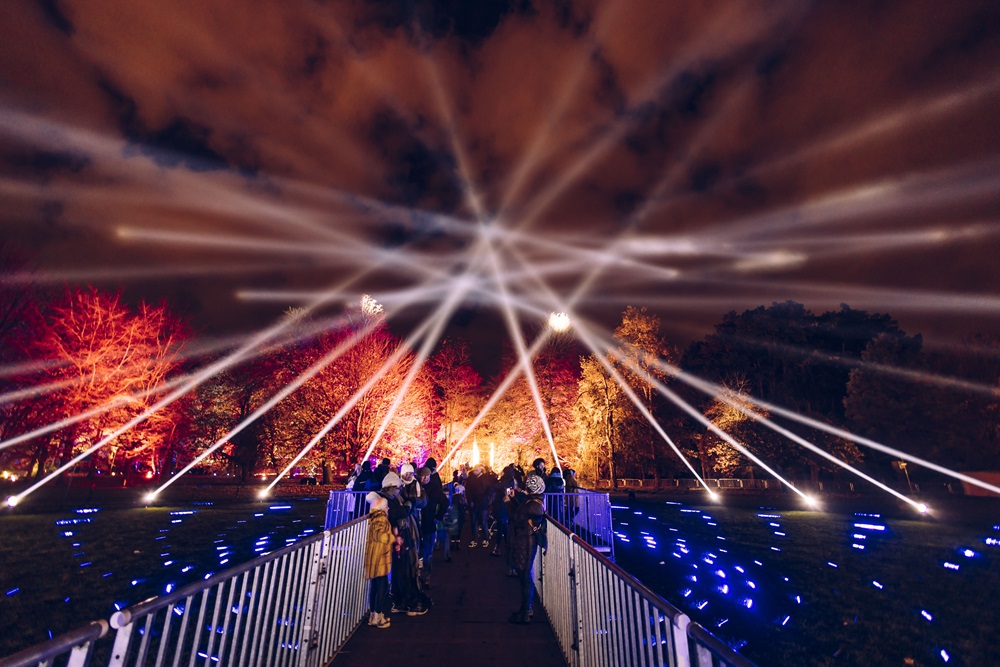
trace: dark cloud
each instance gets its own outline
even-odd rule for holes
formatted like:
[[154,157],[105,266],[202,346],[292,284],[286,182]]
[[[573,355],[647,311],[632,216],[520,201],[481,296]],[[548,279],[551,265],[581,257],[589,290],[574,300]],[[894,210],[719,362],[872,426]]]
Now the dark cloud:
[[385,162],[386,170],[385,184],[387,189],[386,198],[390,202],[416,208],[427,208],[441,212],[453,212],[459,208],[462,196],[454,158],[448,151],[429,145],[417,135],[417,128],[413,127],[392,110],[384,108],[373,114],[366,134]]
[[67,16],[62,9],[62,2],[59,0],[39,0],[38,5],[48,23],[60,31],[70,36],[74,34],[75,28],[72,22]]
[[183,117],[174,117],[157,128],[149,128],[141,117],[136,101],[108,80],[101,78],[99,86],[109,100],[119,129],[131,150],[151,158],[157,165],[167,168],[184,167],[197,172],[225,170],[234,170],[247,176],[254,176],[259,168],[253,152],[239,136],[235,137],[233,143],[236,149],[236,155],[223,155],[212,144],[217,140],[211,127]]
[[91,164],[92,160],[89,156],[75,151],[35,151],[11,155],[7,159],[10,166],[22,176],[29,175],[36,177],[44,181],[60,173],[70,173],[77,174]]
[[403,31],[418,43],[428,38],[436,40],[454,38],[472,46],[476,46],[492,35],[507,17],[514,14],[527,15],[535,13],[531,0],[478,0],[472,3],[465,0],[383,0],[376,3],[368,3],[359,25],[363,27],[376,26],[386,32]]

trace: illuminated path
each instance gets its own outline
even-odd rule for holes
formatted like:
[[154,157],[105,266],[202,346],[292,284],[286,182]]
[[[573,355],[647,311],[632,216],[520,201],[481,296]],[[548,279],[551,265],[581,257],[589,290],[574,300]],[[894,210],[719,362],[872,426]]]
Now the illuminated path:
[[403,665],[451,665],[470,664],[487,667],[555,666],[565,664],[555,636],[537,599],[534,621],[529,625],[515,625],[508,622],[509,615],[518,608],[520,599],[517,579],[505,577],[503,559],[490,556],[490,548],[463,548],[452,552],[452,562],[446,563],[441,552],[435,552],[431,588],[428,592],[434,603],[433,609],[421,616],[409,617],[404,614],[392,614],[390,628],[379,629],[363,624],[331,664],[337,667],[350,666],[369,667],[391,663]]

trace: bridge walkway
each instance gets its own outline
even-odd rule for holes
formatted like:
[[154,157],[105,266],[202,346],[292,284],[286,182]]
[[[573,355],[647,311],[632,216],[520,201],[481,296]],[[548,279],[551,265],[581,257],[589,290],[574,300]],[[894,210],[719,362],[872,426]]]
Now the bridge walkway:
[[519,591],[516,578],[507,577],[503,559],[490,555],[491,548],[470,548],[465,540],[460,550],[451,552],[452,562],[446,562],[440,550],[435,552],[429,593],[434,605],[425,615],[392,614],[390,628],[380,629],[364,624],[355,633],[332,663],[332,667],[369,667],[393,663],[413,666],[472,664],[482,667],[561,666],[566,664],[555,635],[540,604],[536,603],[533,621],[530,625],[512,625],[507,619],[519,605]]

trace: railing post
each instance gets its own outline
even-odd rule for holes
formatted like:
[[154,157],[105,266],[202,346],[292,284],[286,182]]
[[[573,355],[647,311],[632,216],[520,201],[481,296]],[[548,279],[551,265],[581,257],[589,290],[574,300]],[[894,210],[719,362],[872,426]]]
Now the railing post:
[[568,547],[569,575],[571,590],[570,602],[572,618],[573,636],[571,647],[574,657],[571,667],[581,667],[582,653],[580,644],[583,633],[583,619],[580,611],[581,585],[580,577],[577,576],[577,546],[574,537],[570,534]]
[[[117,627],[116,635],[108,665],[111,667],[120,667],[124,665],[130,641],[133,625],[131,621],[126,624]],[[116,625],[113,616],[112,625]],[[119,617],[119,614],[114,615]]]
[[329,534],[325,531],[323,539],[316,544],[314,549],[305,598],[306,606],[302,620],[303,624],[300,637],[297,665],[303,666],[307,664],[310,652],[317,646],[318,631],[314,631],[314,625],[317,615],[319,582],[320,577],[326,575],[323,566],[323,558]]
[[691,620],[686,614],[677,614],[671,621],[674,649],[673,653],[676,657],[676,667],[690,667],[690,653],[687,633]]

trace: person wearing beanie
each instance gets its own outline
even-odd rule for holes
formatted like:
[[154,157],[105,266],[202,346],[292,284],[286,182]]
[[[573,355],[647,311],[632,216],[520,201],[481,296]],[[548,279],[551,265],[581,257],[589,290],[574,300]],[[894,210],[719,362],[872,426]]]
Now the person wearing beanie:
[[545,479],[545,493],[565,493],[565,483],[560,469],[556,466]]
[[427,607],[421,601],[417,580],[419,538],[418,528],[413,516],[413,508],[402,492],[403,482],[397,474],[390,471],[382,479],[382,495],[388,499],[388,519],[394,535],[391,575],[391,592],[392,602],[391,613],[405,612],[409,615],[420,615],[427,612]]
[[545,483],[541,477],[535,474],[529,474],[525,481],[525,494],[512,494],[508,502],[508,513],[510,517],[510,536],[511,544],[509,564],[518,579],[521,596],[521,607],[509,617],[510,623],[521,624],[530,623],[534,593],[533,568],[537,548],[541,547],[544,555],[547,549],[547,540],[544,505],[542,498],[545,488]]
[[363,565],[365,577],[370,581],[369,596],[369,604],[370,612],[368,624],[381,629],[390,627],[389,576],[391,569],[393,536],[387,513],[388,505],[387,499],[374,491],[367,493],[366,499],[370,507],[368,528]]
[[379,490],[382,486],[382,481],[386,474],[390,472],[390,460],[387,458],[383,458],[380,464],[375,469],[368,480],[366,489],[371,490]]

